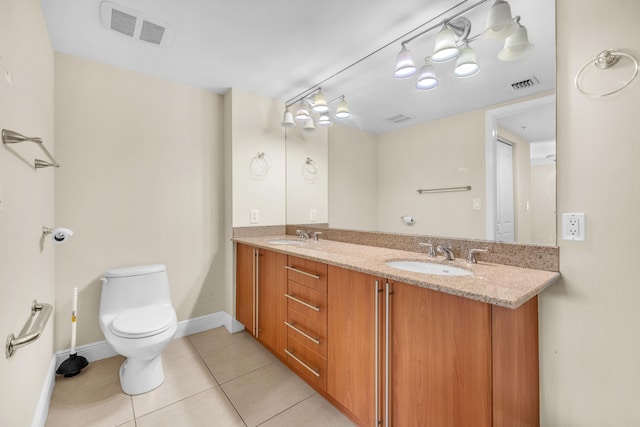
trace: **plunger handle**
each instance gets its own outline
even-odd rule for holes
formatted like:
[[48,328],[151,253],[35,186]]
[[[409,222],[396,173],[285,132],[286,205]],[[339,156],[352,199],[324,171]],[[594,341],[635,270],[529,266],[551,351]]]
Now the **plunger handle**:
[[77,287],[73,287],[72,310],[72,314],[71,319],[72,323],[71,334],[71,347],[70,354],[76,354],[76,331],[77,309]]

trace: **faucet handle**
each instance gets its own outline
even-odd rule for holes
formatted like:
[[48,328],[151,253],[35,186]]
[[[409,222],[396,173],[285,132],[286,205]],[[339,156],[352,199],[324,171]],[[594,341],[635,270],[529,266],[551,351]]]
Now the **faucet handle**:
[[426,242],[418,242],[419,246],[424,246],[429,248],[428,251],[427,256],[431,258],[436,258],[437,256],[435,252],[434,246],[432,243]]
[[469,263],[477,263],[477,260],[475,255],[478,253],[485,253],[489,252],[488,249],[470,249],[466,260],[468,264]]
[[320,235],[324,234],[321,232],[315,231],[317,232],[313,232],[313,240],[317,242],[319,239],[319,235]]

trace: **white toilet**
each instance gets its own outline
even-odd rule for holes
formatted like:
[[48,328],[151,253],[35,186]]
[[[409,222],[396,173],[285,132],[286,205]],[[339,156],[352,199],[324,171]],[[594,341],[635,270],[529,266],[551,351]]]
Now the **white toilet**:
[[174,337],[177,330],[177,320],[175,311],[171,303],[169,286],[165,265],[147,265],[108,270],[103,280],[99,313],[99,322],[106,339],[117,353],[127,357],[120,369],[120,381],[122,390],[127,394],[134,395],[145,393],[161,385],[164,380],[161,353]]

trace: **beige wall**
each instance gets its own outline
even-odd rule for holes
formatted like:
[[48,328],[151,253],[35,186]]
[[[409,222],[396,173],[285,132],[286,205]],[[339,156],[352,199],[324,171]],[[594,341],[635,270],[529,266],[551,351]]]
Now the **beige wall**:
[[[328,128],[318,126],[314,132],[304,131],[301,125],[286,129],[286,180],[287,202],[286,221],[290,224],[328,223],[328,185],[329,173],[328,150]],[[311,219],[311,210],[316,210],[316,220]],[[311,159],[314,164],[307,164],[307,158]],[[311,173],[317,169],[317,173]]]
[[[230,132],[232,136],[231,153],[232,171],[233,227],[251,226],[285,225],[285,133],[280,124],[282,112],[282,104],[276,101],[236,89],[233,89],[226,96],[230,99],[226,102],[232,111],[224,113],[229,115]],[[251,175],[251,162],[260,151],[271,160],[272,166],[261,180]],[[259,223],[254,224],[250,223],[250,212],[253,208],[259,210]]]
[[99,279],[108,268],[161,262],[167,265],[172,301],[180,321],[223,310],[225,306],[225,259],[223,121],[222,97],[206,90],[194,88],[75,57],[57,53],[55,57],[56,87],[56,123],[57,155],[61,164],[56,183],[56,223],[75,230],[74,238],[56,251],[56,349],[69,348],[69,313],[73,286],[79,287],[78,345],[104,339],[98,324],[98,316],[101,284]]
[[[380,229],[391,232],[410,233],[452,237],[485,238],[485,210],[473,210],[473,198],[481,198],[484,207],[485,194],[485,109],[479,109],[419,125],[379,135],[378,170],[378,181],[379,199],[378,220]],[[473,186],[471,191],[417,195],[416,189],[467,186]],[[408,227],[399,219],[402,214],[415,217],[415,225]]]
[[[557,0],[557,53],[558,57],[557,92],[558,131],[557,136],[558,212],[586,212],[586,242],[559,240],[562,279],[542,294],[540,308],[541,400],[542,427],[571,427],[640,426],[639,400],[640,396],[640,262],[640,224],[637,220],[640,207],[640,150],[637,121],[640,116],[640,79],[618,94],[600,99],[592,99],[580,94],[572,84],[578,70],[605,48],[620,48],[640,58],[640,44],[637,21],[640,16],[640,2],[633,0],[593,1]],[[625,67],[629,77],[632,71],[627,63]]]
[[[54,304],[54,255],[62,246],[54,246],[50,240],[41,242],[42,226],[54,226],[54,182],[57,172],[52,168],[33,170],[33,158],[48,160],[34,143],[22,143],[17,145],[0,147],[0,287],[2,294],[0,301],[0,333],[3,340],[11,333],[17,335],[29,317],[32,301]],[[55,155],[54,132],[54,62],[51,44],[38,0],[0,0],[0,128],[13,130],[29,136],[42,137],[48,150]],[[26,426],[30,425],[53,358],[54,321],[52,315],[41,337],[34,343],[18,350],[10,360],[0,355],[0,426]]]
[[360,130],[335,123],[329,130],[329,163],[330,167],[329,180],[329,224],[334,228],[340,228],[362,230],[377,230],[378,224],[378,149],[376,136]]

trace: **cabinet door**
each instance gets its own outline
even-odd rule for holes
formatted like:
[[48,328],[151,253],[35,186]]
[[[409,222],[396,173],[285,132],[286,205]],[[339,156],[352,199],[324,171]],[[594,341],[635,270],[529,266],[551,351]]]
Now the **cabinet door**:
[[[327,392],[354,416],[362,426],[376,426],[378,417],[376,413],[376,353],[376,296],[378,292],[375,277],[349,270],[329,266],[328,275],[328,329]],[[416,424],[397,424],[407,426]]]
[[283,350],[286,348],[287,332],[285,324],[286,316],[286,301],[287,279],[285,267],[287,260],[287,255],[267,250],[260,249],[258,260],[258,308],[258,327],[257,338],[274,352],[284,358],[287,357]]
[[255,259],[254,248],[250,246],[238,243],[236,246],[236,320],[243,324],[251,334],[255,334],[255,320],[254,316],[255,312],[255,288],[254,265]]
[[476,301],[401,283],[395,283],[392,288],[390,329],[391,341],[391,426],[452,427],[469,426],[482,427],[491,425],[491,343],[490,309],[487,304]]

